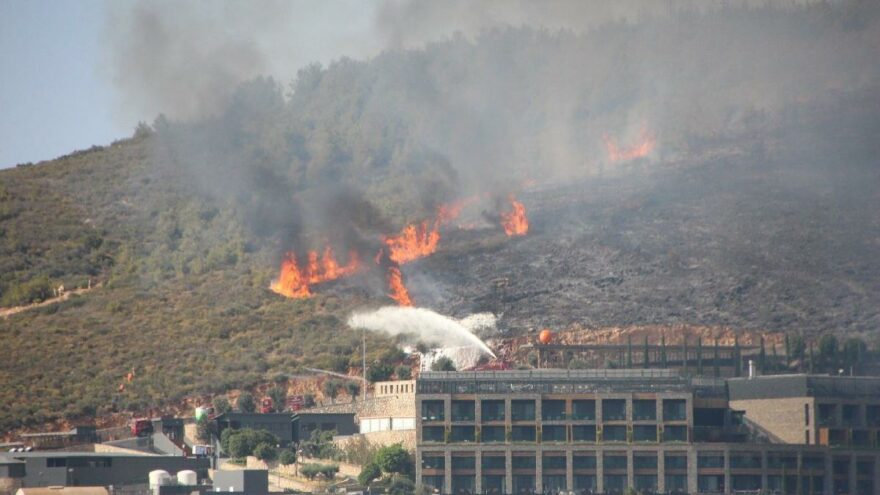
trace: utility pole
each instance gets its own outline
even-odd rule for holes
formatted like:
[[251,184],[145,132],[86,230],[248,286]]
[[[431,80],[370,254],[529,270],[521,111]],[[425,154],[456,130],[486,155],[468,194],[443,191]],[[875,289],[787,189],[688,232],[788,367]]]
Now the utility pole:
[[363,381],[363,385],[362,390],[363,399],[365,402],[367,393],[366,358],[366,330],[362,328],[362,335],[363,339],[362,344],[362,359]]

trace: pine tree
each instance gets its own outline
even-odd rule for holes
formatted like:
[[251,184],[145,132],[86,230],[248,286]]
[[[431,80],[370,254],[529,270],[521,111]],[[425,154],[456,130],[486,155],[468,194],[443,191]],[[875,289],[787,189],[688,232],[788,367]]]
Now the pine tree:
[[703,356],[702,341],[702,337],[700,336],[697,343],[697,374],[701,376],[703,373]]
[[627,358],[626,367],[629,369],[633,367],[633,356],[632,339],[632,335],[628,336],[627,351]]
[[643,368],[645,369],[649,368],[650,361],[649,360],[649,349],[648,338],[647,334],[644,338],[643,353]]

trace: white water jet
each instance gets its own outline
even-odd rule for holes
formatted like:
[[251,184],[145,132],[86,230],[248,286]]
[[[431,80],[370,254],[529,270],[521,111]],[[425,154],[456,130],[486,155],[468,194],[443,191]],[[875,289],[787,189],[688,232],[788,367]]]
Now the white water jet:
[[[419,340],[435,343],[443,347],[474,347],[492,357],[496,357],[490,348],[459,321],[424,308],[419,308],[387,306],[374,311],[366,312],[359,312],[352,314],[348,321],[349,326],[356,329],[364,329],[376,332],[385,332],[393,336],[402,335],[415,335]],[[484,324],[488,321],[485,316],[479,321]]]

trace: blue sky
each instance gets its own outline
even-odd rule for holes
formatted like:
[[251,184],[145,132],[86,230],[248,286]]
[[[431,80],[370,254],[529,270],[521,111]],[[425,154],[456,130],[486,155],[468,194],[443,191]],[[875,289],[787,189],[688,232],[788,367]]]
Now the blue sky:
[[18,0],[1,0],[0,5],[0,168],[10,167],[19,163],[49,159],[97,144],[107,144],[116,139],[130,135],[137,122],[123,123],[113,112],[114,91],[108,77],[101,73],[103,52],[100,45],[106,14],[104,1],[98,0],[67,2],[42,2]]

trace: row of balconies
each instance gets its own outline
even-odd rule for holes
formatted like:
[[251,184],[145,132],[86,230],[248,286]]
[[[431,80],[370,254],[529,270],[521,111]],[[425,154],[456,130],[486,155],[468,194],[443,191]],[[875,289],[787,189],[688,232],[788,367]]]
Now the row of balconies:
[[[658,417],[658,402],[654,400],[632,400],[630,409],[625,399],[603,399],[599,401],[603,421],[656,421]],[[596,421],[597,415],[596,400],[541,400],[540,419],[544,421]],[[480,407],[480,422],[504,421],[507,419],[507,408],[504,400],[481,400]],[[537,421],[537,413],[536,400],[510,400],[510,421]],[[452,400],[450,410],[450,414],[452,422],[471,422],[476,420],[476,402],[472,400]],[[661,409],[663,421],[687,421],[686,401],[682,399],[663,399]],[[445,421],[446,417],[445,404],[444,400],[421,400],[421,416],[423,421]]]
[[655,425],[544,425],[540,428],[534,425],[493,426],[455,425],[448,428],[441,426],[423,426],[421,432],[421,441],[427,443],[573,443],[603,443],[608,442],[631,443],[653,443],[688,442],[688,429],[686,425],[665,425],[661,426]]

